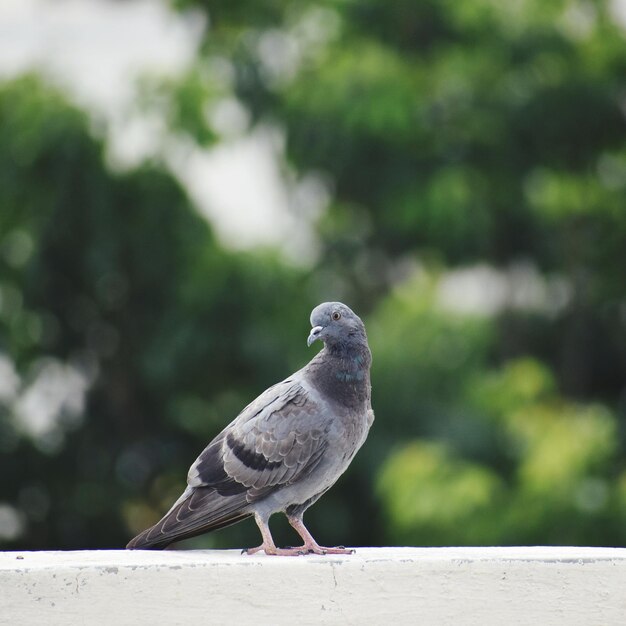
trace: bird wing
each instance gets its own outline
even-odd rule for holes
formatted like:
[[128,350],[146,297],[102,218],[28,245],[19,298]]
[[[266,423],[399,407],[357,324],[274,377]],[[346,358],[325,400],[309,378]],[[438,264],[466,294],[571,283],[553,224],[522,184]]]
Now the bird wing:
[[249,505],[281,487],[294,482],[313,471],[321,459],[326,448],[326,431],[331,418],[331,412],[311,396],[303,385],[295,379],[288,379],[268,389],[244,409],[236,419],[209,444],[190,468],[187,489],[162,519],[130,542],[128,548],[161,548],[172,542],[234,523],[250,515]]
[[303,384],[296,379],[288,379],[270,388],[245,408],[237,418],[204,450],[190,469],[188,483],[193,487],[214,485],[225,490],[230,482],[243,487],[248,491],[248,501],[252,501],[266,494],[269,488],[276,488],[293,482],[312,471],[318,464],[326,447],[325,435],[332,414],[319,400],[314,399]]

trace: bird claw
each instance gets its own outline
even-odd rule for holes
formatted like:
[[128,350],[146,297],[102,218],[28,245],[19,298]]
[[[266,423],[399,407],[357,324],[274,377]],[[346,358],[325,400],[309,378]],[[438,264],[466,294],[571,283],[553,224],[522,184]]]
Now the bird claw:
[[262,545],[255,548],[243,549],[240,554],[252,555],[262,551],[269,556],[303,556],[308,554],[307,548],[305,546],[299,547],[295,547],[277,548],[273,546],[266,546]]
[[353,554],[357,551],[351,548],[347,549],[342,546],[331,547],[315,546],[309,546],[308,551],[309,554],[325,555],[332,554]]
[[301,546],[293,547],[288,545],[284,548],[277,548],[273,542],[265,542],[255,548],[243,549],[241,553],[251,555],[262,552],[269,556],[303,556],[312,554],[321,555],[335,554],[336,555],[342,554],[347,555],[354,554],[355,550],[351,548],[347,549],[343,546],[330,547],[320,546],[313,539],[309,539]]

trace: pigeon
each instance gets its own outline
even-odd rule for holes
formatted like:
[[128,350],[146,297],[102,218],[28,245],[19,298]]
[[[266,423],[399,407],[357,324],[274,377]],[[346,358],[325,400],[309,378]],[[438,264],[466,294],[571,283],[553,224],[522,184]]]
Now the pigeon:
[[[325,345],[308,364],[286,379],[269,388],[251,403],[221,432],[209,443],[190,468],[185,491],[160,521],[128,542],[127,549],[163,549],[173,542],[228,526],[253,515],[262,536],[262,545],[242,551],[251,554],[263,551],[266,555],[351,554],[351,548],[319,546],[304,524],[303,513],[328,490],[344,472],[365,440],[374,419],[371,403],[370,367],[372,359],[363,322],[348,306],[339,302],[325,302],[316,307],[310,315],[311,329],[306,345],[319,340]],[[270,516],[281,511],[304,542],[301,547],[277,548],[268,525]]]

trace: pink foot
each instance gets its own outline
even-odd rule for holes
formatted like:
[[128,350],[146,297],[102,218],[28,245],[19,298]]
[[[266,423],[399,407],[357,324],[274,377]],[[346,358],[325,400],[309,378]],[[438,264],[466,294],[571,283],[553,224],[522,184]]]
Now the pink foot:
[[297,547],[283,548],[277,548],[274,546],[267,546],[263,544],[257,547],[242,550],[242,554],[252,555],[262,551],[267,555],[288,556],[301,556],[309,554],[325,555],[328,554],[355,554],[355,549],[347,549],[341,546],[337,547],[324,547],[316,544],[312,545],[305,545]]
[[292,548],[278,548],[274,546],[267,546],[263,544],[255,548],[246,549],[242,550],[242,554],[252,555],[262,551],[267,555],[288,556],[299,556],[306,555],[308,552],[304,546]]
[[354,554],[356,551],[353,549],[346,548],[342,546],[332,547],[327,547],[316,545],[306,546],[309,553],[317,554],[321,555],[330,554]]

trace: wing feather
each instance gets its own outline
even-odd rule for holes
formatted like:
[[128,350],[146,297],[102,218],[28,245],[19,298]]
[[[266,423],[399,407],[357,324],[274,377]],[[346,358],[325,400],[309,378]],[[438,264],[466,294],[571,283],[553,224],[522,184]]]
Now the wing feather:
[[294,482],[311,471],[312,461],[316,466],[326,445],[324,433],[332,417],[307,391],[298,381],[287,380],[272,388],[273,396],[264,409],[258,410],[256,406],[252,416],[240,415],[227,430],[222,446],[224,471],[235,480],[249,487],[280,487]]
[[174,541],[231,524],[251,514],[250,505],[275,490],[295,482],[310,473],[319,463],[326,447],[325,433],[332,417],[307,391],[297,380],[288,379],[269,389],[246,407],[235,420],[207,446],[188,471],[188,488],[161,521],[139,535],[128,544],[132,548],[162,548]]

